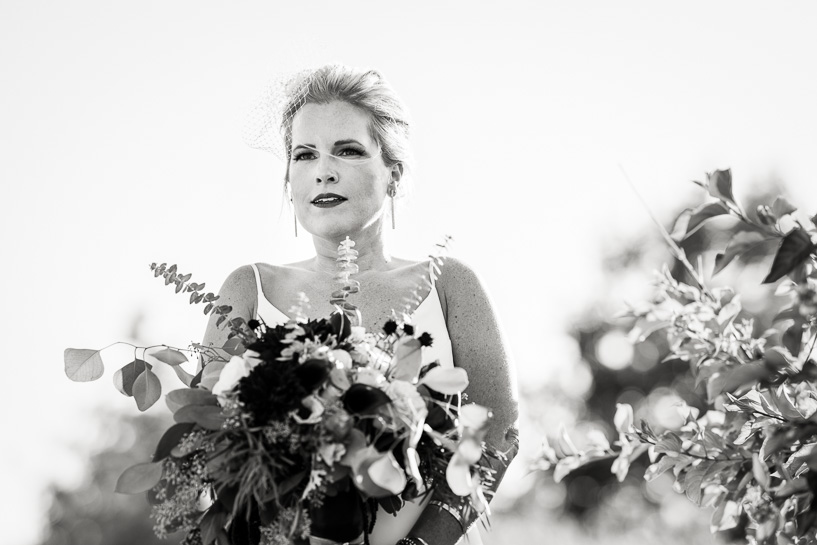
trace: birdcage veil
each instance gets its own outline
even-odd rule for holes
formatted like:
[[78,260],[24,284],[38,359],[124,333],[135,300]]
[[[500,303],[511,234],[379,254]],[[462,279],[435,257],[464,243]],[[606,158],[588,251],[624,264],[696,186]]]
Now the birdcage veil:
[[272,76],[259,95],[252,103],[247,114],[243,129],[243,138],[248,146],[271,153],[280,159],[286,161],[289,147],[286,135],[285,127],[298,110],[303,106],[308,95],[311,81],[317,70],[308,69],[295,72],[282,73]]

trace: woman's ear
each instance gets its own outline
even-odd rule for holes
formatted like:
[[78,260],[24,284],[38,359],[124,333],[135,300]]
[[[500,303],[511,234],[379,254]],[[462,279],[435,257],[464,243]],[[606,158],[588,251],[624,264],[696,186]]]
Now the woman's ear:
[[399,185],[400,181],[401,181],[404,169],[402,163],[398,162],[391,166],[391,176],[390,181],[396,183],[394,184]]

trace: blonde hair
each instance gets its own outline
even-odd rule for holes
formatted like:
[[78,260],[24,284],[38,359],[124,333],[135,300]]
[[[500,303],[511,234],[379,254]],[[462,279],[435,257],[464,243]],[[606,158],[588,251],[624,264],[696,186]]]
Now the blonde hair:
[[281,129],[283,133],[287,163],[285,182],[289,181],[289,166],[291,158],[292,138],[292,124],[295,114],[306,104],[324,104],[336,101],[346,102],[361,109],[370,115],[370,135],[380,145],[383,162],[390,167],[399,163],[405,170],[410,170],[413,162],[409,141],[409,130],[410,124],[408,110],[379,72],[372,70],[365,71],[341,65],[327,65],[315,70],[306,78],[302,88],[286,106],[283,113]]

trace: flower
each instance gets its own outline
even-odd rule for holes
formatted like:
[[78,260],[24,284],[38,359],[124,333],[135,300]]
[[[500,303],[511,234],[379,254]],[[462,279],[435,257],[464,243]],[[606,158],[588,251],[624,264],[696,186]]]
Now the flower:
[[352,326],[350,333],[346,340],[351,343],[358,343],[364,341],[366,335],[366,331],[365,327],[359,326]]
[[417,390],[417,388],[409,382],[401,380],[395,380],[386,386],[385,392],[392,400],[392,405],[399,416],[407,423],[412,423],[422,421],[428,413],[428,409],[424,400]]
[[421,346],[428,347],[432,346],[433,340],[432,336],[427,332],[423,332],[418,338],[419,342],[420,342]]
[[213,394],[221,398],[234,389],[240,379],[248,376],[251,369],[247,361],[241,356],[233,356],[222,370],[217,381],[212,390]]
[[390,335],[396,332],[398,327],[397,323],[393,320],[389,320],[384,324],[383,329],[383,331],[388,335]]

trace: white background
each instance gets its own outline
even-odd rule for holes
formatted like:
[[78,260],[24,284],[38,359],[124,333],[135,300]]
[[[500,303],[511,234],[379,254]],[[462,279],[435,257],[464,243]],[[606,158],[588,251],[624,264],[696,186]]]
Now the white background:
[[0,0],[0,169],[3,390],[0,509],[5,544],[33,544],[42,523],[44,486],[54,480],[69,486],[82,478],[83,457],[95,442],[94,411],[136,410],[109,382],[118,360],[112,352],[107,373],[99,383],[73,384],[63,375],[62,350],[67,346],[95,348],[136,335],[150,342],[182,345],[199,340],[206,321],[199,311],[150,276],[151,261],[175,263],[214,290],[232,269],[253,261],[285,262],[309,255],[310,240],[292,237],[291,217],[281,201],[282,164],[270,155],[247,148],[240,138],[243,113],[271,74],[331,62],[376,68],[385,75],[412,110],[417,168],[412,201],[398,210],[395,253],[420,258],[446,233],[456,238],[453,254],[471,264],[488,284],[517,361],[521,382],[528,390],[552,379],[576,357],[562,331],[569,317],[606,287],[598,256],[605,245],[652,227],[617,167],[621,163],[659,216],[698,193],[690,182],[717,168],[733,168],[738,198],[749,185],[779,178],[788,184],[791,199],[817,212],[817,76],[817,6],[812,2],[703,1],[669,3],[624,1],[384,2],[141,1],[137,2]]

